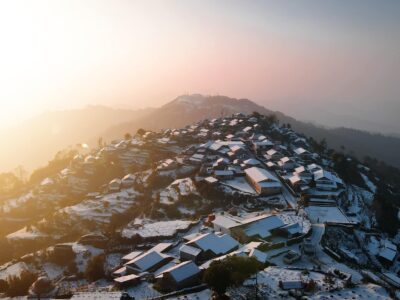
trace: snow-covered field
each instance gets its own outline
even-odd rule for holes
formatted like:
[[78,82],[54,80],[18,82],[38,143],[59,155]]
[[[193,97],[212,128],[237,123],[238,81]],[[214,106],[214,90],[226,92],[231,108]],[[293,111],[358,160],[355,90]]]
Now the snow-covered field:
[[135,200],[135,196],[137,193],[132,189],[127,190],[122,190],[121,192],[110,194],[105,195],[99,199],[87,199],[76,205],[67,207],[60,211],[65,212],[71,216],[76,217],[80,219],[85,219],[92,220],[96,221],[100,223],[104,223],[108,222],[110,218],[113,214],[120,213],[124,212],[134,204]]
[[305,209],[312,223],[322,223],[326,222],[339,223],[351,223],[338,207],[331,207],[313,206],[309,206],[305,208]]
[[197,190],[191,178],[184,178],[182,179],[177,179],[166,188],[162,191],[160,193],[160,203],[169,205],[173,204],[179,200],[180,196],[187,196],[191,194],[198,194]]
[[7,213],[11,211],[11,210],[20,206],[27,202],[29,200],[33,198],[33,194],[34,193],[30,192],[26,194],[16,198],[9,199],[4,202],[1,207],[2,207],[3,213]]
[[30,266],[23,262],[18,262],[18,263],[2,266],[0,268],[0,279],[4,279],[3,280],[7,279],[7,277],[12,276],[19,276],[23,270],[30,270],[32,269]]
[[192,221],[185,221],[181,220],[167,221],[154,222],[147,220],[135,220],[127,225],[122,231],[121,235],[125,238],[131,238],[137,234],[143,238],[160,237],[171,237],[175,235],[179,231],[183,231],[188,230],[193,223]]
[[[387,299],[391,299],[386,291],[382,287],[372,284],[360,285],[354,288],[345,288],[345,282],[337,278],[334,278],[334,282],[330,287],[324,280],[325,275],[322,273],[310,271],[305,273],[301,270],[293,270],[285,268],[273,267],[269,267],[258,273],[257,278],[260,294],[269,297],[268,299],[292,299],[279,286],[280,281],[284,282],[295,281],[308,282],[312,280],[317,284],[313,294],[307,296],[307,299]],[[245,285],[249,286],[253,286],[255,282],[254,278],[245,281]]]

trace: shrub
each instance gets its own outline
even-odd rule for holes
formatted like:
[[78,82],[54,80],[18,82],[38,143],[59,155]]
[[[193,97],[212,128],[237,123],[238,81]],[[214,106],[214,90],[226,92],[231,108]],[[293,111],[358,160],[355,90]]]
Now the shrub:
[[263,265],[253,257],[249,258],[249,257],[230,256],[225,259],[221,261],[215,261],[211,263],[210,267],[206,270],[204,274],[203,281],[207,284],[220,296],[225,294],[226,290],[229,286],[238,285],[242,284],[244,281],[259,270],[262,269]]
[[105,255],[102,254],[94,257],[89,261],[85,272],[85,277],[88,281],[93,282],[105,277],[104,265],[105,261]]
[[20,276],[11,276],[7,278],[8,288],[6,294],[10,297],[23,296],[27,294],[30,286],[31,286],[33,282],[37,279],[37,275],[28,271],[25,270],[21,272]]
[[7,291],[9,286],[7,281],[2,279],[0,279],[0,293],[3,293]]

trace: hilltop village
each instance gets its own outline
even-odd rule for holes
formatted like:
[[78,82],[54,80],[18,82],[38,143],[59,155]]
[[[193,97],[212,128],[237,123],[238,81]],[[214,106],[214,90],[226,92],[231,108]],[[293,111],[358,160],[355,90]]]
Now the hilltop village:
[[[135,134],[74,156],[60,171],[44,178],[32,190],[3,202],[1,211],[14,219],[17,211],[22,226],[5,237],[13,252],[12,260],[0,266],[0,279],[4,284],[4,296],[18,295],[13,284],[23,284],[28,298],[115,299],[210,299],[216,288],[205,279],[220,262],[238,263],[242,260],[257,265],[257,270],[247,277],[226,286],[226,295],[233,299],[385,299],[400,298],[400,263],[399,256],[400,234],[390,235],[380,229],[372,207],[379,179],[373,171],[353,158],[329,150],[324,143],[315,141],[293,131],[290,124],[280,124],[274,116],[237,114],[205,121],[180,129],[166,129],[159,132],[151,132],[141,129]],[[29,211],[41,217],[27,224],[22,224]]]

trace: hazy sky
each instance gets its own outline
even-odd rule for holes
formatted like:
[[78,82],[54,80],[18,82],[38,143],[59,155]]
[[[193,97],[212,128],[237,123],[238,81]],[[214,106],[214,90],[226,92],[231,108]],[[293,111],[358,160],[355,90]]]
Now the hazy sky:
[[253,99],[262,104],[288,112],[323,108],[334,113],[344,113],[336,108],[348,104],[344,111],[351,115],[356,113],[365,118],[374,114],[381,118],[396,121],[400,106],[400,1],[343,1],[204,1],[148,1],[83,1],[64,0],[34,1],[2,0],[0,6],[0,126],[8,125],[47,109],[81,107],[87,104],[104,104],[134,107],[158,106],[183,93],[219,94]]

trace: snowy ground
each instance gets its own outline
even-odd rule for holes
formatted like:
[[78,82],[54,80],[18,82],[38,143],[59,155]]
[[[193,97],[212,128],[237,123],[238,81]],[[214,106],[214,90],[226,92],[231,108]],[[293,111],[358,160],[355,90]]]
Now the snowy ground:
[[305,209],[312,223],[322,223],[326,222],[341,223],[351,223],[338,207],[333,207],[311,206],[309,206],[305,208]]
[[154,222],[146,220],[139,220],[137,219],[126,226],[122,231],[122,237],[127,238],[131,238],[136,235],[138,235],[144,238],[159,237],[171,237],[175,235],[179,231],[187,230],[194,223],[191,221],[186,221],[180,220],[168,221]]
[[212,291],[209,289],[202,290],[204,291],[183,295],[175,297],[168,298],[168,299],[173,300],[207,300],[211,299]]
[[74,217],[81,219],[93,220],[99,223],[107,223],[113,214],[120,213],[125,211],[132,206],[135,200],[135,196],[137,193],[132,189],[127,190],[122,190],[121,192],[110,194],[105,195],[99,199],[87,199],[76,205],[67,207],[61,210]]
[[181,179],[177,179],[166,188],[162,191],[160,193],[160,203],[169,205],[173,204],[179,200],[181,195],[182,196],[187,196],[191,194],[198,194],[197,190],[191,178],[185,178]]
[[32,267],[23,262],[19,262],[14,264],[3,266],[0,267],[0,279],[4,279],[3,280],[7,279],[7,277],[12,276],[19,276],[23,270],[32,270]]
[[151,299],[153,298],[161,295],[158,291],[154,289],[150,283],[147,282],[143,282],[138,285],[134,287],[126,289],[126,291],[129,295],[135,299]]
[[[310,271],[305,273],[301,270],[293,270],[285,268],[273,267],[269,267],[258,273],[257,280],[260,294],[271,299],[286,299],[290,298],[279,286],[279,281],[300,281],[307,282],[312,279],[317,284],[313,294],[307,297],[307,299],[391,299],[387,293],[382,287],[371,284],[364,285],[360,285],[354,288],[345,288],[345,283],[341,280],[335,277],[333,286],[329,286],[324,280],[325,275],[322,273]],[[255,283],[255,279],[253,278],[245,282],[245,286],[253,286]]]
[[377,189],[376,185],[365,175],[362,173],[360,173],[360,174],[364,181],[366,185],[367,185],[371,192],[375,194]]
[[26,194],[19,197],[6,200],[1,206],[3,213],[7,213],[11,211],[11,210],[20,206],[27,202],[29,200],[33,198],[33,196],[32,192],[30,192]]
[[36,227],[33,226],[28,230],[27,226],[19,230],[8,235],[7,236],[7,240],[12,241],[24,239],[27,240],[33,240],[39,238],[45,238],[49,235],[43,233],[39,231]]

